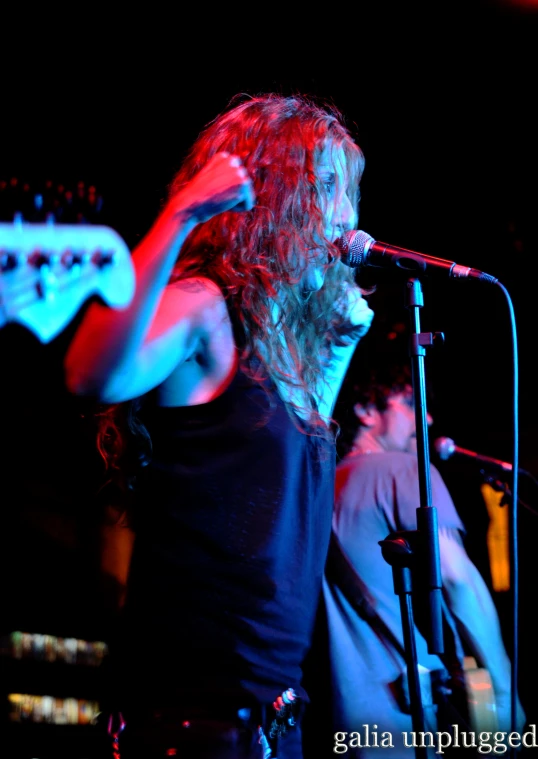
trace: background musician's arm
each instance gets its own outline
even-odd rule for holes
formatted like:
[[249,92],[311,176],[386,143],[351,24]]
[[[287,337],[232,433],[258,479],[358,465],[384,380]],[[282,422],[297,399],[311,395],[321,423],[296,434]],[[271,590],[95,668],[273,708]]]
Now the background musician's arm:
[[[488,670],[494,688],[500,729],[510,731],[510,680],[511,664],[504,645],[498,615],[492,597],[482,576],[465,551],[460,534],[455,530],[439,528],[439,544],[443,585],[449,607],[457,621],[459,631],[465,644],[480,666]],[[525,716],[518,701],[518,729],[522,731],[525,721]]]

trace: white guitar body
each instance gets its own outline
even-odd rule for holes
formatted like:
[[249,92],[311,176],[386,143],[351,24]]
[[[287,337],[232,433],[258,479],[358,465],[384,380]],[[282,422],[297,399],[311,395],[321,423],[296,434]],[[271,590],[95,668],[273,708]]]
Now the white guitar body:
[[121,237],[110,227],[99,225],[36,223],[16,221],[10,224],[0,222],[0,327],[10,322],[17,322],[29,329],[45,344],[53,339],[76,314],[83,303],[92,295],[100,297],[105,304],[113,308],[125,308],[134,296],[135,276],[129,250]]
[[467,696],[467,702],[472,729],[477,735],[481,732],[495,732],[499,730],[494,688],[488,670],[477,666],[476,660],[470,656],[466,656],[464,660],[464,667],[465,685]]

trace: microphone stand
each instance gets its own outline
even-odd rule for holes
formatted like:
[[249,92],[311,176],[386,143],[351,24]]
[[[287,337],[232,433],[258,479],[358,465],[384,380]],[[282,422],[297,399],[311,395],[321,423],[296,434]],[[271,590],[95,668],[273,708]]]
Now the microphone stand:
[[[425,740],[419,740],[425,729],[424,712],[421,695],[412,602],[412,577],[424,579],[421,588],[428,597],[428,622],[426,634],[429,654],[444,654],[442,612],[442,591],[437,520],[437,512],[432,503],[424,366],[425,349],[444,337],[441,333],[421,333],[419,310],[423,305],[422,287],[419,280],[412,278],[406,283],[405,298],[405,307],[409,309],[411,332],[409,344],[411,363],[416,426],[420,505],[417,509],[417,529],[413,531],[397,531],[389,534],[385,540],[379,541],[384,559],[392,566],[394,590],[399,597],[406,658],[408,683],[413,730],[416,744],[425,744]],[[425,745],[415,745],[415,757],[427,757],[427,750]]]

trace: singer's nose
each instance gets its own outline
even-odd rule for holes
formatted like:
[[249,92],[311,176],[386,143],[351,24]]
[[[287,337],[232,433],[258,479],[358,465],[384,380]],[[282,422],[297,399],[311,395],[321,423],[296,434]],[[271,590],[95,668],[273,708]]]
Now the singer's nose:
[[335,228],[342,231],[338,236],[354,228],[357,221],[358,221],[356,213],[346,192],[343,192],[340,197],[333,218],[333,224]]

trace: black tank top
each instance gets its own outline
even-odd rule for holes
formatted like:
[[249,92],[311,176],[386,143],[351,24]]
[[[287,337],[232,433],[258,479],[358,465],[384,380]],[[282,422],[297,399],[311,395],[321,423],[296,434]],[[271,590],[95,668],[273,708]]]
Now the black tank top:
[[258,385],[240,370],[223,394],[207,404],[189,407],[156,408],[144,418],[153,442],[152,462],[143,471],[135,520],[136,537],[129,588],[117,654],[123,666],[120,676],[126,695],[148,702],[148,693],[157,703],[192,703],[212,696],[271,703],[280,692],[291,686],[304,698],[301,666],[310,643],[330,533],[334,489],[335,443],[305,432],[299,418],[294,422],[270,380]]

